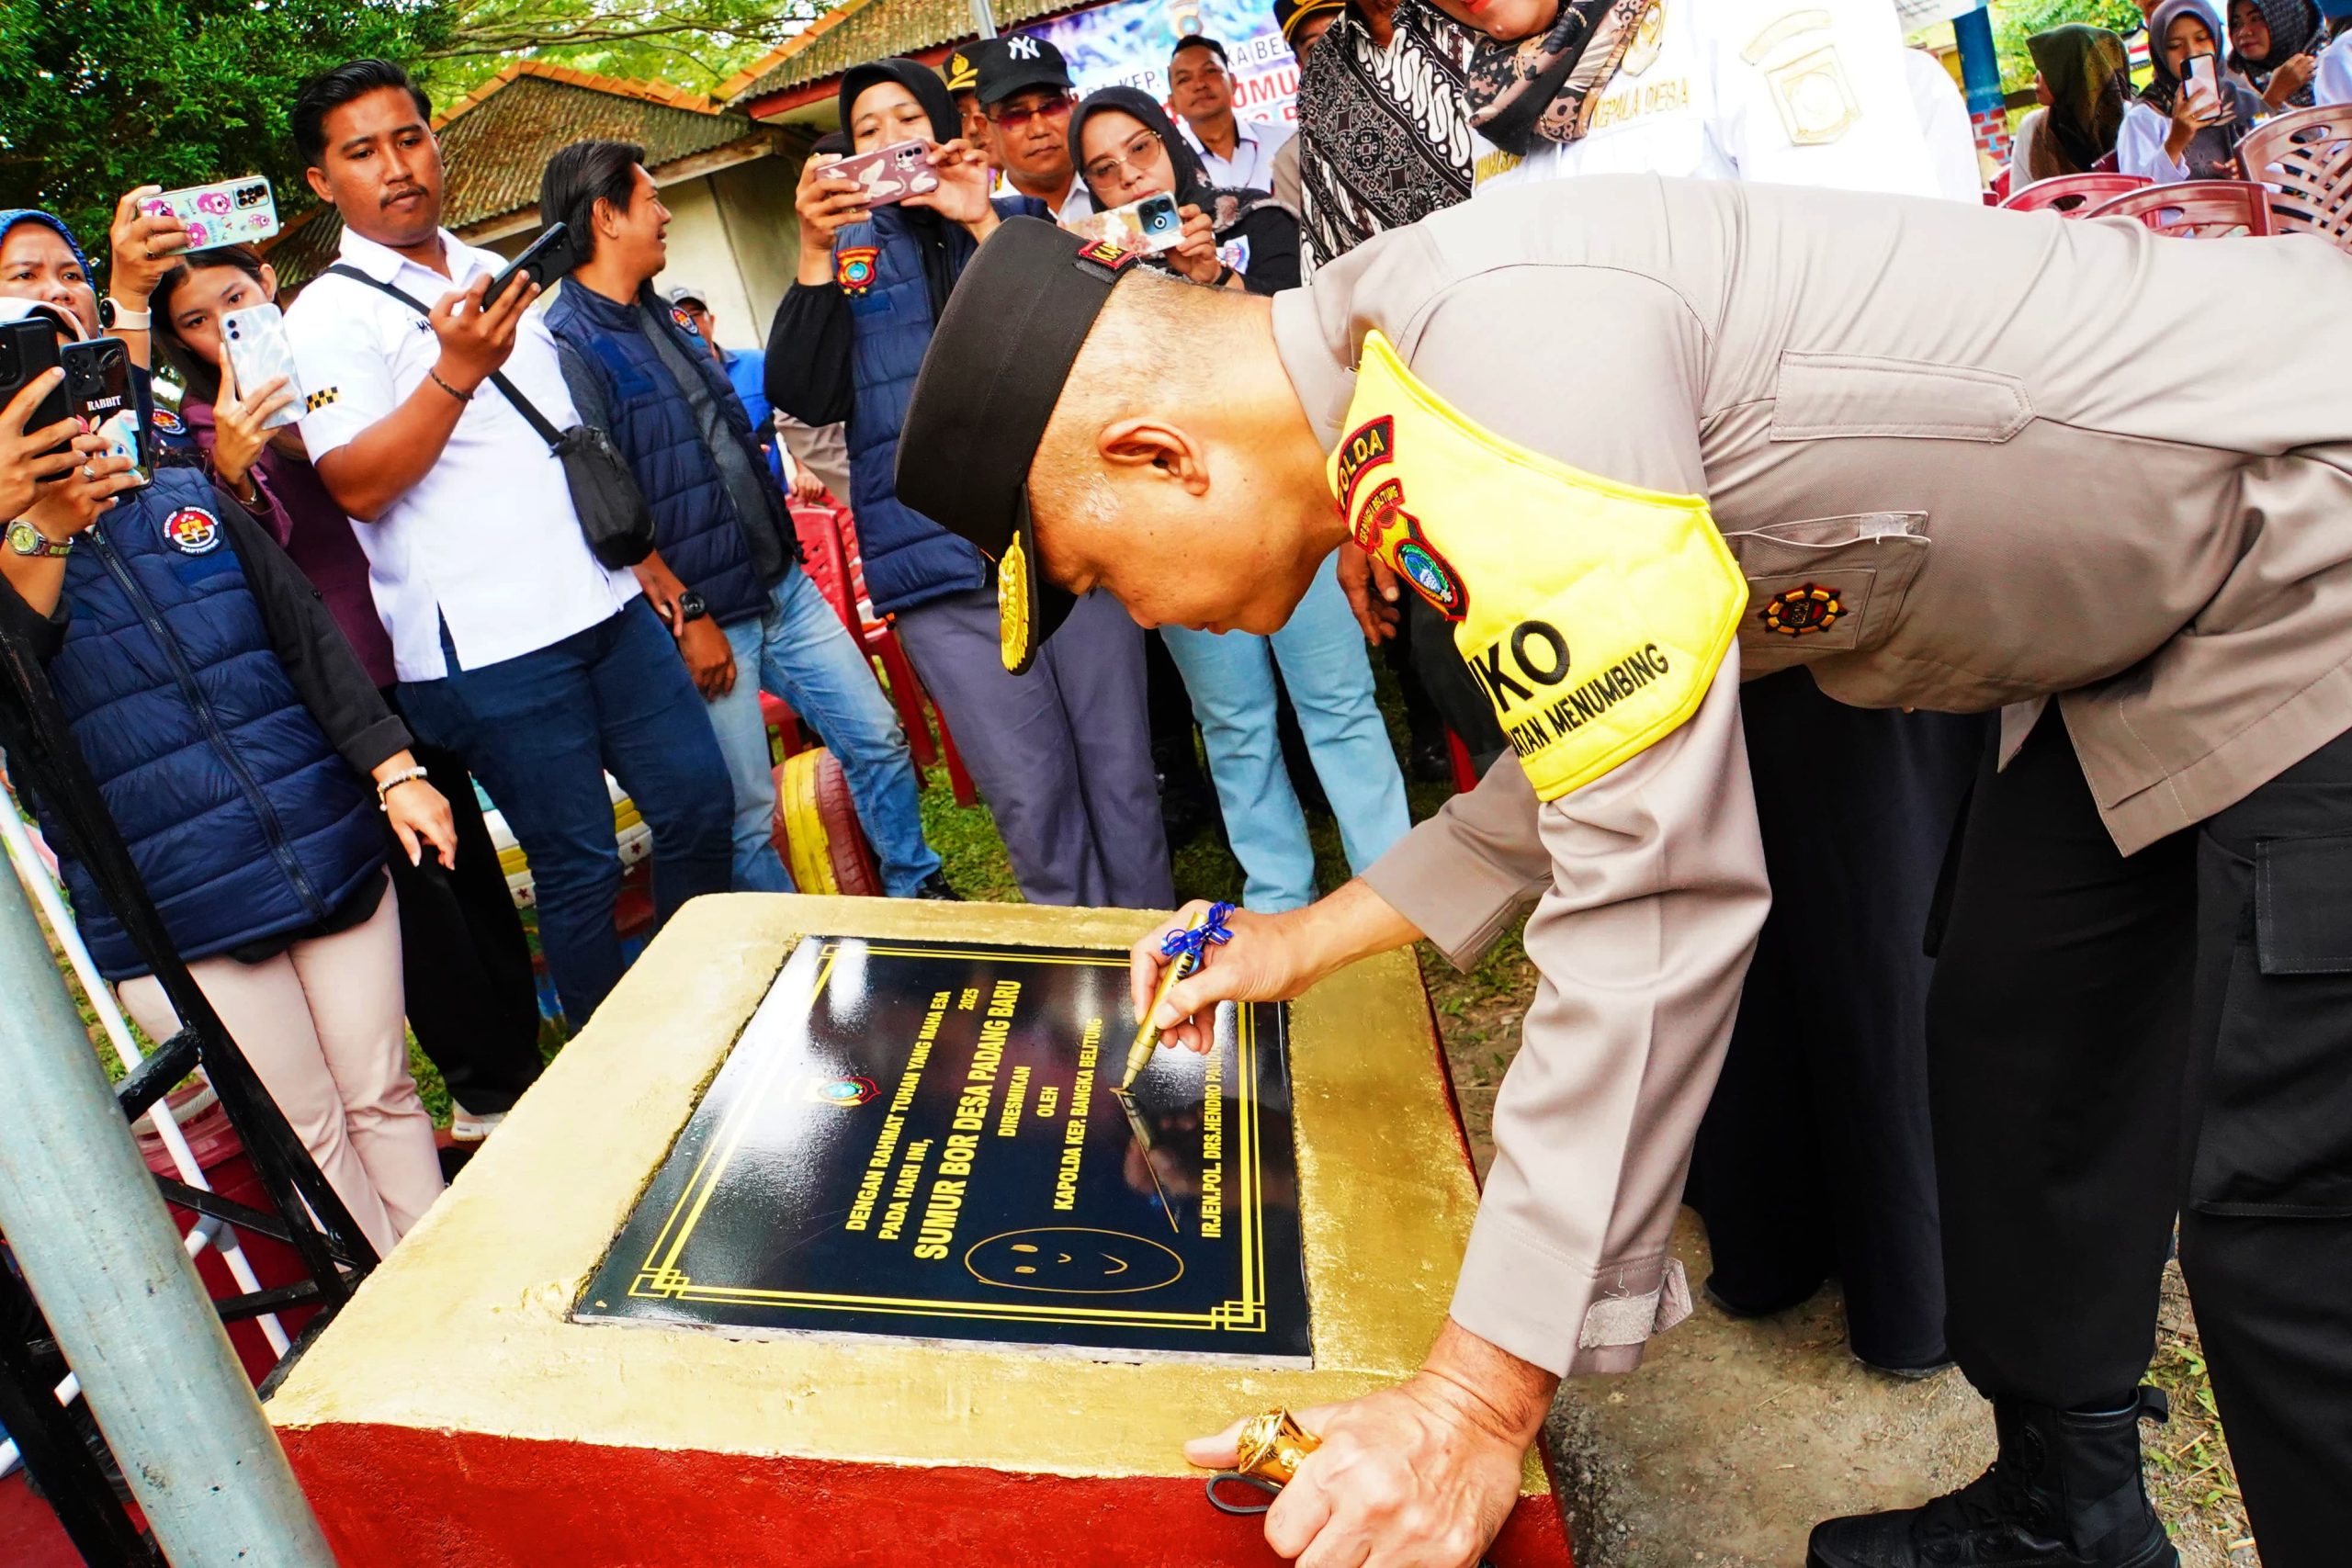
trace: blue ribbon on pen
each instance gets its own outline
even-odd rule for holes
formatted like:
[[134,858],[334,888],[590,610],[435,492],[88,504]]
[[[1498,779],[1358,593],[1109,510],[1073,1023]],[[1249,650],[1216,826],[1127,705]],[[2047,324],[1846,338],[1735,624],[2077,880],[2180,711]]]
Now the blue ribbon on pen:
[[1233,934],[1226,922],[1235,911],[1235,906],[1228,902],[1219,902],[1213,905],[1201,924],[1191,929],[1172,930],[1165,934],[1161,948],[1163,957],[1181,961],[1187,975],[1197,968],[1204,959],[1206,946],[1212,943],[1222,945],[1230,942]]

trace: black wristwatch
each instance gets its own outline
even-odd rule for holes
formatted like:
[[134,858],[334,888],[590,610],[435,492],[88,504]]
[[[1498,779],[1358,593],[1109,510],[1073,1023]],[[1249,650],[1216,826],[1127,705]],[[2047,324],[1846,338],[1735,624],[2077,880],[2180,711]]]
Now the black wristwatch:
[[680,594],[676,602],[680,613],[682,623],[691,623],[707,617],[709,613],[707,602],[698,591],[688,589]]

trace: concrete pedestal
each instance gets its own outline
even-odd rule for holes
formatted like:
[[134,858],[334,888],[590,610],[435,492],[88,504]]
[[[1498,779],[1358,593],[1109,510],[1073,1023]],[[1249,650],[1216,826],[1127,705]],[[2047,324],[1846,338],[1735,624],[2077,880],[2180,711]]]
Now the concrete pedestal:
[[[1254,1521],[1215,1512],[1181,1442],[1276,1404],[1298,1409],[1380,1388],[1414,1371],[1442,1319],[1476,1202],[1475,1186],[1417,970],[1405,953],[1360,964],[1293,1005],[1288,1019],[1289,1082],[1312,1361],[1028,1347],[917,1337],[576,1320],[584,1292],[803,935],[1120,950],[1145,923],[1132,912],[749,896],[700,899],[678,917],[424,1223],[307,1354],[268,1410],[345,1568],[653,1568],[933,1564],[944,1551],[985,1552],[989,1562],[1180,1568],[1274,1562]],[[1497,1568],[1567,1568],[1568,1551],[1543,1462],[1530,1458],[1519,1506],[1490,1556]]]

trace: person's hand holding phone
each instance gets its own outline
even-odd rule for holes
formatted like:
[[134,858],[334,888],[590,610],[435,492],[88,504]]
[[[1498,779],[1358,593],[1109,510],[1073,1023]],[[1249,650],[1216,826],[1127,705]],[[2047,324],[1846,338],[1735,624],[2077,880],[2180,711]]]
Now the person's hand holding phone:
[[108,276],[108,294],[126,306],[141,310],[163,276],[175,265],[188,245],[188,233],[178,217],[143,212],[141,203],[163,193],[164,186],[146,184],[125,194],[119,201],[109,232],[112,263]]
[[541,291],[526,277],[519,277],[504,290],[497,301],[484,310],[482,300],[492,280],[488,276],[478,277],[464,290],[445,296],[430,312],[430,324],[441,345],[435,374],[457,392],[469,395],[502,367],[511,354],[523,315]]
[[990,172],[987,160],[961,138],[930,147],[925,159],[941,178],[937,188],[906,197],[899,205],[910,208],[927,208],[965,227],[978,240],[985,241],[998,221],[990,198]]
[[[32,379],[0,412],[0,523],[16,519],[33,505],[45,483],[60,479],[85,460],[85,454],[75,449],[74,442],[84,434],[82,423],[71,417],[30,432],[24,428],[45,396],[58,388],[63,378],[62,368],[52,367]],[[88,437],[96,451],[104,451],[103,438]]]
[[115,505],[120,493],[140,488],[148,481],[136,472],[130,457],[106,455],[109,444],[105,436],[92,433],[74,437],[72,450],[78,462],[64,477],[42,485],[35,501],[19,514],[53,542],[63,542],[85,531]]
[[836,232],[842,227],[865,216],[866,195],[853,178],[830,172],[842,160],[831,155],[812,155],[804,164],[796,194],[796,209],[799,221],[801,259],[797,280],[809,285],[833,282],[831,249]]
[[2274,110],[2284,107],[2292,96],[2311,82],[2317,70],[2317,60],[2311,53],[2299,53],[2278,65],[2272,73],[2262,94],[2266,106]]
[[1178,209],[1182,222],[1182,237],[1166,254],[1172,269],[1193,282],[1215,285],[1226,266],[1218,255],[1212,219],[1199,208],[1187,203]]
[[1376,645],[1396,636],[1402,615],[1399,600],[1400,587],[1394,572],[1382,561],[1351,542],[1341,544],[1337,553],[1337,578],[1368,643]]
[[215,437],[212,462],[216,479],[242,500],[249,497],[247,481],[253,468],[275,434],[266,422],[294,400],[287,378],[277,375],[246,394],[237,386],[232,363],[224,355],[220,368],[220,388],[214,406]]

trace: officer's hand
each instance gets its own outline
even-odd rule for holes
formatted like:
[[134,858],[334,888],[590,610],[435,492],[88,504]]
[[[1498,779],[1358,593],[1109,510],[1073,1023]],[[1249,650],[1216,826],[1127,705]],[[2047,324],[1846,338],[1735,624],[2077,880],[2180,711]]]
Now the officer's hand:
[[[1308,972],[1304,951],[1291,937],[1295,914],[1265,916],[1236,908],[1226,922],[1233,934],[1230,942],[1207,946],[1201,967],[1173,988],[1159,1012],[1161,1043],[1205,1054],[1214,1046],[1215,1007],[1222,1001],[1284,1000],[1296,996],[1320,976]],[[1195,900],[1183,907],[1172,926],[1156,926],[1131,948],[1131,990],[1136,1019],[1140,1023],[1170,960],[1162,955],[1161,944],[1168,931],[1182,931],[1195,913],[1209,908],[1205,901]]]
[[1396,636],[1402,615],[1398,605],[1399,586],[1393,571],[1383,562],[1350,542],[1340,546],[1336,574],[1368,642],[1375,645]]
[[[1499,1430],[1462,1388],[1425,1371],[1399,1385],[1346,1403],[1296,1412],[1300,1427],[1321,1440],[1264,1516],[1267,1544],[1283,1558],[1363,1568],[1470,1568],[1499,1529],[1518,1497],[1521,1462],[1529,1440]],[[1203,1468],[1229,1469],[1235,1462],[1238,1421],[1214,1438],[1195,1439],[1184,1448],[1187,1461]]]

